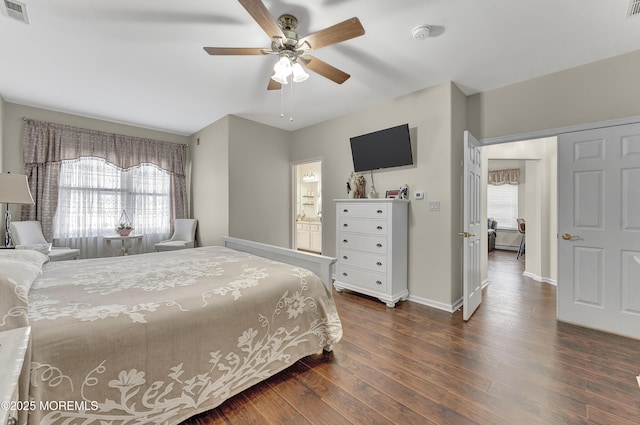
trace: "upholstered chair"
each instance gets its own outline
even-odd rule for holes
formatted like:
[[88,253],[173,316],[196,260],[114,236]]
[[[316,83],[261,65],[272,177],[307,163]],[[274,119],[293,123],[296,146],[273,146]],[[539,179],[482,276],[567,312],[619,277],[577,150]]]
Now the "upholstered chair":
[[195,236],[197,224],[197,219],[176,219],[174,229],[174,233],[171,238],[171,239],[159,242],[155,244],[155,250],[159,252],[162,251],[169,251],[195,247]]
[[56,261],[76,259],[80,257],[80,250],[66,247],[53,247],[45,238],[42,231],[41,225],[39,221],[13,221],[10,225],[12,236],[16,249],[33,249],[48,255],[51,261]]
[[488,251],[491,251],[495,249],[496,240],[497,234],[497,221],[491,218],[488,218]]

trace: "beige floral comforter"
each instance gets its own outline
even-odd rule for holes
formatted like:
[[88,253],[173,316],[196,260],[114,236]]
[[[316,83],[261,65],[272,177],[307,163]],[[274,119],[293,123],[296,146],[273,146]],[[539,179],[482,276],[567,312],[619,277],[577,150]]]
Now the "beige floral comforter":
[[34,403],[29,413],[29,424],[176,424],[195,414],[215,407],[231,396],[280,371],[301,358],[340,341],[342,329],[331,295],[317,276],[307,270],[220,247],[205,248],[122,257],[49,263],[42,265],[43,273],[32,283],[28,296],[28,323],[32,327],[30,400]]

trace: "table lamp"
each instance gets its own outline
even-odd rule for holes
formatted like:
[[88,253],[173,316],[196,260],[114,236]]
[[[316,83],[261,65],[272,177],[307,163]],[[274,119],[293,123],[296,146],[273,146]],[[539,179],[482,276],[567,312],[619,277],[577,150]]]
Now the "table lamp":
[[13,245],[12,242],[10,229],[11,215],[9,204],[34,204],[28,184],[27,176],[23,175],[6,173],[0,173],[0,203],[6,203],[5,222],[5,247],[9,247]]

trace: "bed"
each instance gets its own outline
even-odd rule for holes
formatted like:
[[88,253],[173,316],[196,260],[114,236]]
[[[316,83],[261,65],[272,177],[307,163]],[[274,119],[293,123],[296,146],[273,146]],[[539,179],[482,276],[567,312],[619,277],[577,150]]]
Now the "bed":
[[0,254],[0,330],[31,325],[31,344],[27,359],[30,364],[30,376],[21,378],[21,400],[29,396],[28,424],[177,424],[198,413],[214,408],[230,397],[286,368],[303,357],[332,347],[342,336],[341,324],[329,288],[333,259],[226,237],[225,245],[123,257],[47,263],[46,256],[34,251],[3,250]]

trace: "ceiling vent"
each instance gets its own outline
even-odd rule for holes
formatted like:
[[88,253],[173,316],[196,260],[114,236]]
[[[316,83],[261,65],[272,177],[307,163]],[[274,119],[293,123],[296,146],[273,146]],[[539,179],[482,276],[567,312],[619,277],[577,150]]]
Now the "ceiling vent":
[[29,22],[27,12],[26,4],[22,2],[14,0],[0,0],[0,9],[4,15],[10,17],[28,24]]
[[627,15],[627,17],[631,17],[640,15],[640,0],[630,0]]

